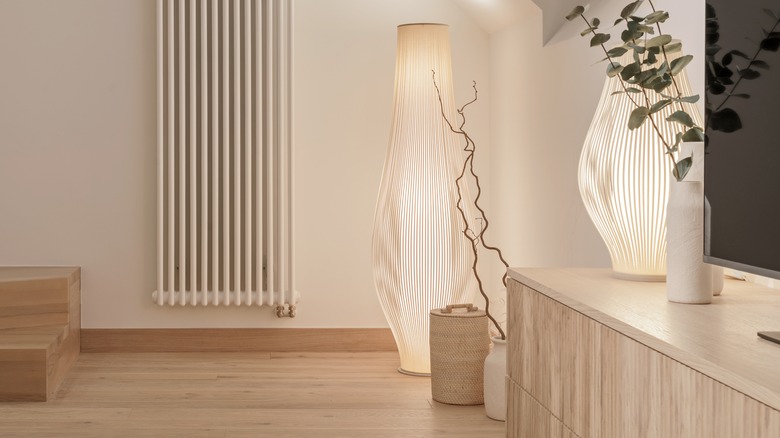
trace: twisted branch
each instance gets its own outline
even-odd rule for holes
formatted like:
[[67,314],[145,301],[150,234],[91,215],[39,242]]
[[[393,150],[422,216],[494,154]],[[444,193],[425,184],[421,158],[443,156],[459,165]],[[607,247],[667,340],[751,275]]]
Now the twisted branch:
[[[436,90],[442,116],[451,131],[456,134],[463,136],[465,143],[464,152],[467,152],[460,174],[455,181],[458,197],[456,205],[464,224],[463,234],[471,242],[473,256],[472,270],[478,285],[479,291],[485,301],[485,312],[490,321],[494,324],[500,335],[502,340],[506,339],[505,333],[499,324],[489,311],[490,301],[484,289],[483,283],[478,271],[478,249],[480,245],[487,250],[495,252],[505,267],[509,266],[499,248],[485,243],[483,234],[490,227],[485,212],[479,203],[482,192],[479,178],[474,169],[475,143],[464,129],[466,121],[465,114],[465,108],[476,101],[478,93],[475,81],[473,84],[474,98],[457,110],[462,122],[456,129],[447,116],[445,112],[440,90],[436,81],[435,71],[432,71],[433,84]],[[473,204],[481,216],[475,219],[485,223],[478,233],[470,228],[463,205],[464,200],[462,194],[461,183],[466,176],[467,169],[473,178],[477,191]],[[503,286],[507,285],[507,275],[506,270],[502,278]]]

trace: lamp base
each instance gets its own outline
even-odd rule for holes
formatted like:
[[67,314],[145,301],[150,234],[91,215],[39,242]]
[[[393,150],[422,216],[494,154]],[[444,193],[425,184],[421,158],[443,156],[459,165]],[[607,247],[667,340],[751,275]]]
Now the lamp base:
[[399,373],[411,376],[420,377],[429,377],[432,375],[429,373],[421,373],[405,370],[403,368],[399,367],[397,370]]
[[619,272],[612,270],[612,276],[618,279],[630,281],[645,282],[666,282],[666,275],[648,274],[632,274]]

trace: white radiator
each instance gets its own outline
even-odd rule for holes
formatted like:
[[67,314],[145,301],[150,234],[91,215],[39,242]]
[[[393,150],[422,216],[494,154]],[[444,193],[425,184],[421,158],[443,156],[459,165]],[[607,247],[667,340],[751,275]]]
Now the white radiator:
[[158,305],[227,306],[276,306],[279,315],[293,316],[298,297],[294,287],[292,218],[291,93],[291,0],[157,0],[157,84],[158,156],[157,289],[152,296]]

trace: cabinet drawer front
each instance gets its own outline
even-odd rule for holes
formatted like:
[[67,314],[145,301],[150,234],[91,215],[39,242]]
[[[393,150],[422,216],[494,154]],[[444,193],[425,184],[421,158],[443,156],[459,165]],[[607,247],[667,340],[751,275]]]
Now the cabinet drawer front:
[[509,294],[508,375],[511,383],[515,383],[554,417],[581,437],[734,437],[780,437],[780,413],[707,376],[664,355],[512,279]]

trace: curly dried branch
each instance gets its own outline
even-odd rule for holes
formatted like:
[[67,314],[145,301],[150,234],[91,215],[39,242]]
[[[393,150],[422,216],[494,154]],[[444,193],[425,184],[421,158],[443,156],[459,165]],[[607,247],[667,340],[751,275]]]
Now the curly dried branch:
[[[474,160],[476,145],[464,128],[466,123],[465,108],[476,101],[478,97],[476,82],[473,82],[474,98],[465,104],[457,111],[461,118],[461,122],[457,130],[452,124],[445,112],[440,90],[436,81],[435,71],[432,72],[433,83],[436,90],[442,116],[451,131],[456,134],[463,136],[465,143],[464,151],[467,152],[460,174],[455,181],[458,197],[456,205],[464,224],[463,234],[470,241],[473,255],[472,271],[477,282],[479,291],[485,301],[485,310],[487,316],[497,329],[502,340],[506,339],[505,333],[497,321],[490,312],[490,301],[478,271],[479,253],[479,246],[497,254],[501,262],[508,268],[508,264],[499,248],[485,243],[484,234],[490,226],[484,210],[479,204],[482,191],[479,178],[474,169]],[[463,194],[461,185],[465,178],[467,169],[473,179],[477,191],[473,204],[480,214],[479,219],[485,224],[477,233],[470,228],[468,219],[465,212]],[[506,271],[501,279],[505,287],[507,283]]]

